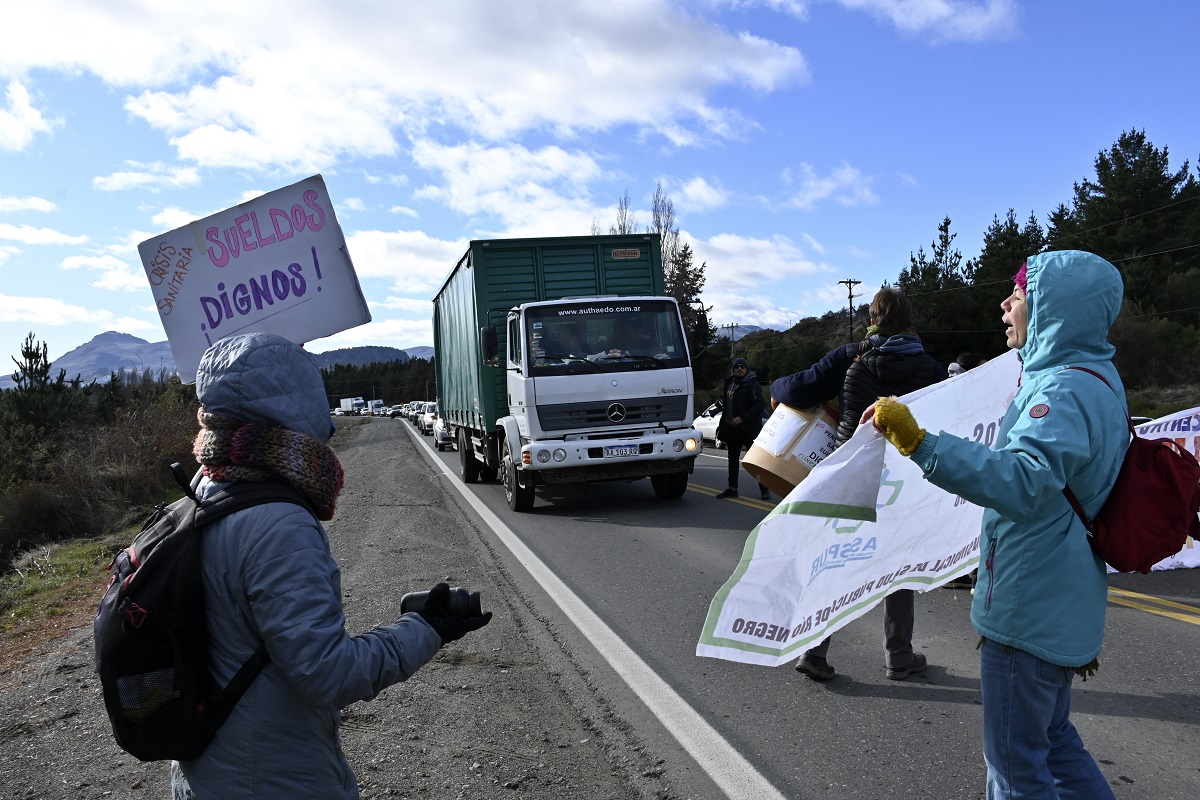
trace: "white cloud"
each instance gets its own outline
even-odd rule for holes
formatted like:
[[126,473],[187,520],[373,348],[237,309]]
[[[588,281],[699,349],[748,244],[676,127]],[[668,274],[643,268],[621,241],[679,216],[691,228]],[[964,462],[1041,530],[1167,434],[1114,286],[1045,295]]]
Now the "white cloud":
[[1008,37],[1016,31],[1019,8],[1015,0],[835,0],[848,9],[865,11],[875,17],[892,23],[898,29],[908,34],[931,33],[934,40],[953,40],[974,41]]
[[[872,179],[863,175],[858,169],[844,163],[824,176],[818,176],[809,163],[800,165],[799,189],[787,201],[787,205],[806,210],[812,210],[823,201],[831,199],[845,206],[851,206],[875,204],[879,199],[871,187]],[[791,179],[790,173],[785,173],[785,182]]]
[[113,320],[113,325],[114,329],[124,332],[145,331],[157,331],[161,333],[163,329],[158,319],[157,309],[149,309],[156,319],[153,322],[142,319],[130,317],[121,317]]
[[[33,107],[29,93],[25,86],[15,81],[10,81],[6,88],[4,104],[0,104],[0,150],[22,151],[31,141],[36,134],[49,132],[51,125],[40,111]],[[22,29],[23,25],[17,24],[10,18],[4,28],[14,31]]]
[[817,253],[823,255],[825,252],[825,247],[816,239],[808,233],[801,233],[800,235],[812,250]]
[[413,148],[413,159],[424,168],[442,174],[443,184],[422,186],[414,194],[419,198],[441,201],[454,211],[470,216],[490,215],[503,221],[503,230],[489,233],[514,236],[535,235],[561,235],[565,232],[588,233],[593,218],[611,219],[614,214],[596,209],[588,196],[588,184],[603,175],[597,159],[590,154],[571,152],[552,146],[533,151],[519,145],[489,147],[477,144],[446,146],[422,140]]
[[353,212],[360,212],[366,210],[366,206],[362,199],[357,197],[351,197],[343,201],[337,205],[337,210],[345,210]]
[[0,294],[0,322],[6,323],[17,322],[30,322],[42,325],[58,326],[84,322],[100,322],[112,320],[112,313],[106,310],[92,310],[68,303],[59,298],[28,296],[16,296]]
[[397,293],[409,295],[425,294],[430,299],[467,247],[467,241],[441,241],[418,231],[384,231],[373,230],[355,232],[347,237],[347,248],[359,279],[382,278],[388,280]]
[[388,296],[384,301],[370,303],[371,309],[381,309],[426,315],[432,315],[432,304],[431,299],[419,299],[406,297]]
[[145,273],[140,268],[136,270],[123,260],[108,254],[96,256],[72,256],[63,260],[61,267],[66,270],[88,270],[98,274],[90,286],[113,291],[145,291],[148,285]]
[[725,190],[719,186],[715,186],[701,177],[696,177],[681,187],[677,201],[681,210],[690,211],[706,211],[724,206],[728,201],[728,196]]
[[551,130],[562,136],[627,126],[681,143],[736,135],[751,126],[736,110],[713,103],[716,92],[745,89],[765,94],[807,79],[807,66],[797,49],[719,26],[668,0],[568,3],[557,0],[517,0],[501,3],[447,0],[434,4],[363,3],[341,6],[310,0],[259,2],[250,11],[243,0],[212,0],[201,7],[176,4],[145,4],[135,13],[117,14],[104,4],[84,7],[68,0],[43,0],[22,7],[22,23],[0,30],[0,74],[43,69],[93,73],[107,84],[134,92],[125,102],[128,113],[170,136],[179,157],[206,166],[320,172],[342,158],[389,156],[398,152],[397,130],[410,137],[451,127],[493,141],[527,130]]
[[14,225],[0,223],[0,240],[6,240],[15,241],[30,245],[74,245],[83,244],[88,240],[88,236],[73,236],[48,228],[37,228],[27,225]]
[[33,196],[23,197],[13,197],[0,195],[0,213],[26,211],[50,212],[58,209],[52,201]]
[[744,290],[751,290],[800,276],[810,276],[832,271],[826,264],[812,260],[786,236],[778,235],[765,239],[746,237],[733,234],[720,234],[705,241],[698,241],[690,237],[695,255],[694,263],[706,263],[706,287],[704,296],[707,301],[710,294],[735,293]]
[[93,178],[93,187],[101,191],[118,191],[139,188],[144,188],[156,193],[162,188],[175,188],[197,186],[200,181],[198,170],[191,167],[173,167],[162,163],[142,164],[135,162],[126,162],[131,169]]
[[9,259],[20,252],[20,249],[12,246],[4,246],[0,245],[0,265],[2,265]]
[[418,212],[412,208],[396,205],[398,206],[393,206],[388,209],[388,213],[398,214],[416,219],[420,216]]
[[[157,212],[151,217],[151,221],[159,233],[175,230],[207,215],[198,216],[192,212],[175,207],[168,207]],[[149,238],[148,234],[145,238]]]

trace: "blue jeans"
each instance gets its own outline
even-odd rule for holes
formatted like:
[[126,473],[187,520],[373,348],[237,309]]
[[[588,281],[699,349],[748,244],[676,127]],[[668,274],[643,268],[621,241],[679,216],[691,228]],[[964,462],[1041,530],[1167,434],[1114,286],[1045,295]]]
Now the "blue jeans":
[[984,639],[981,651],[981,683],[983,706],[983,746],[987,772],[987,800],[1105,800],[1114,796],[1106,780],[1069,719],[1071,683],[1075,670],[1051,664],[1027,652]]

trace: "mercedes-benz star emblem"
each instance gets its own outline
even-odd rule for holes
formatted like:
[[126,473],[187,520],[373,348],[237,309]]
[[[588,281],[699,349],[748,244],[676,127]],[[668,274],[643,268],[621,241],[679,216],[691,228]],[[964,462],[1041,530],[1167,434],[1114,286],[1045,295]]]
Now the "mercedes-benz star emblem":
[[612,422],[620,422],[625,418],[626,414],[625,407],[619,403],[612,403],[607,410],[607,418]]

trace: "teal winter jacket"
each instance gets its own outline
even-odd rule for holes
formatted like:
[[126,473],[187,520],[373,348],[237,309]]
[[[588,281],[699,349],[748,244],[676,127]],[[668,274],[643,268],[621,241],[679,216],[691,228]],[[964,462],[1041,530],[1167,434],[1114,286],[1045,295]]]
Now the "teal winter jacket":
[[[1057,251],[1030,257],[1027,270],[1028,338],[1020,353],[1024,371],[1016,395],[1002,418],[993,448],[950,435],[927,436],[913,456],[930,482],[985,508],[980,541],[981,566],[971,613],[972,624],[981,635],[1064,667],[1083,667],[1098,656],[1102,644],[1107,592],[1106,567],[1088,545],[1084,526],[1061,492],[1069,484],[1090,518],[1099,511],[1112,488],[1128,445],[1124,387],[1111,360],[1114,352],[1107,335],[1120,310],[1124,288],[1118,271],[1104,259],[1082,251]],[[1111,388],[1095,377],[1071,366],[1083,366],[1104,376]]]

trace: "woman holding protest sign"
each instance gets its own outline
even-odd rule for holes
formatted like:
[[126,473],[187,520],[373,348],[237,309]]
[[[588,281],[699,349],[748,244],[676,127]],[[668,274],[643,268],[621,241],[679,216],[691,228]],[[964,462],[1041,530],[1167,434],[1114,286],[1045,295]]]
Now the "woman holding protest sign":
[[[860,421],[872,420],[890,442],[919,465],[930,482],[984,508],[980,546],[983,559],[970,619],[981,636],[981,682],[984,716],[983,744],[989,800],[1050,797],[1060,800],[1103,800],[1114,795],[1070,720],[1071,686],[1075,673],[1087,677],[1097,666],[1103,638],[1107,591],[1106,567],[1090,546],[1084,527],[1062,492],[1068,484],[1091,519],[1104,504],[1118,475],[1128,441],[1124,389],[1112,360],[1114,349],[1107,337],[1121,307],[1124,283],[1115,267],[1095,254],[1064,250],[1033,255],[1015,275],[1013,292],[1001,305],[1008,346],[1017,350],[1024,366],[1020,386],[1003,419],[994,447],[949,435],[932,435],[919,427],[907,407],[891,398],[881,399],[865,411]],[[1105,383],[1074,366],[1084,367],[1103,376]]]

